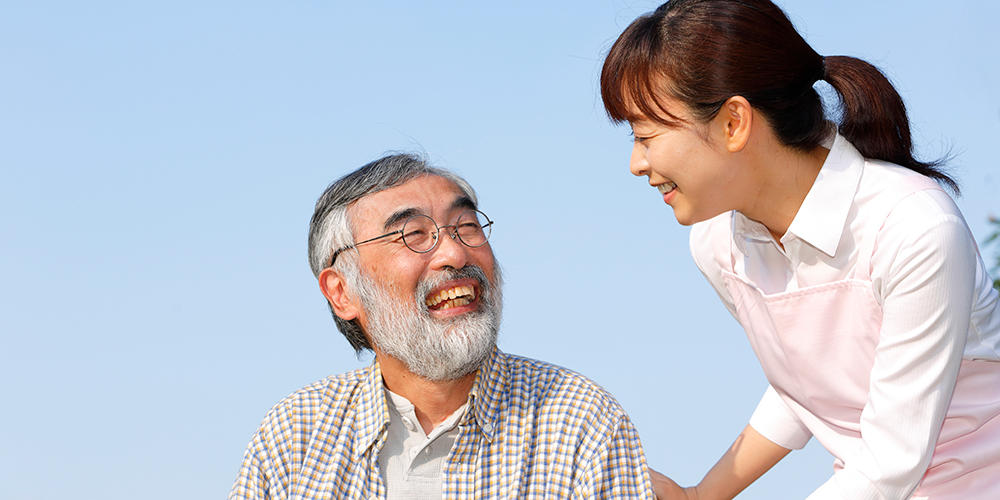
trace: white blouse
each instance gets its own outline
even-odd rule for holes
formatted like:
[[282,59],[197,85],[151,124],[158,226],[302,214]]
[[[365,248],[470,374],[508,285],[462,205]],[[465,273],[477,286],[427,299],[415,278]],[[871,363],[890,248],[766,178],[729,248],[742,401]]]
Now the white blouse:
[[[871,260],[873,290],[884,314],[877,351],[899,376],[878,383],[885,384],[869,393],[869,404],[878,404],[878,416],[866,429],[862,449],[852,457],[837,457],[843,468],[810,498],[837,498],[835,491],[859,491],[872,486],[891,499],[894,492],[911,492],[925,472],[920,469],[889,477],[875,469],[879,463],[927,463],[935,445],[927,439],[938,434],[950,401],[951,390],[940,391],[943,383],[953,388],[961,359],[1000,360],[1000,310],[998,298],[972,235],[954,202],[945,192],[930,190],[917,193],[902,200],[884,221]],[[763,225],[735,212],[736,272],[769,295],[847,279],[857,260],[856,249],[868,226],[883,222],[866,219],[872,199],[889,185],[914,172],[894,164],[863,160],[855,148],[837,133],[825,164],[782,240],[783,250]],[[800,449],[812,435],[770,387],[751,418],[750,425],[768,439],[785,448]],[[689,240],[695,262],[735,318],[735,306],[714,256],[707,222],[694,225]],[[901,424],[914,441],[903,446],[881,446],[889,435],[899,435]],[[873,485],[849,484],[865,482],[878,477]]]

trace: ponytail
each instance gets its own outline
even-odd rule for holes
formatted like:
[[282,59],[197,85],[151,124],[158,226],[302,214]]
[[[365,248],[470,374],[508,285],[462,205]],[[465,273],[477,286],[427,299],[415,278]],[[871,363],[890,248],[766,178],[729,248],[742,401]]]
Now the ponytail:
[[945,184],[957,194],[961,191],[956,182],[941,170],[942,160],[922,162],[914,158],[909,121],[903,100],[884,74],[868,62],[848,56],[829,56],[824,58],[825,69],[824,80],[832,86],[840,100],[841,121],[838,127],[840,134],[853,144],[865,158],[882,160],[908,168]]

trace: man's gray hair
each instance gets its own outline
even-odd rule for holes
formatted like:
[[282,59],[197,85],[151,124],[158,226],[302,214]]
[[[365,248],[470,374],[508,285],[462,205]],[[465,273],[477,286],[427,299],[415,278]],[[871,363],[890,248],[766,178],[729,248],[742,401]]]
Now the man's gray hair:
[[[322,270],[331,266],[331,258],[335,250],[354,244],[354,235],[348,211],[353,203],[369,195],[401,185],[415,178],[426,175],[435,175],[453,182],[474,204],[478,205],[476,194],[470,184],[461,177],[450,171],[430,166],[425,158],[412,154],[392,154],[371,162],[331,183],[317,201],[310,225],[309,238],[309,263],[314,276],[318,277]],[[333,313],[334,318],[339,329],[358,353],[365,349],[372,350],[371,345],[356,320],[344,320]],[[340,255],[332,267],[345,275],[355,275],[360,271],[356,252],[347,252]]]

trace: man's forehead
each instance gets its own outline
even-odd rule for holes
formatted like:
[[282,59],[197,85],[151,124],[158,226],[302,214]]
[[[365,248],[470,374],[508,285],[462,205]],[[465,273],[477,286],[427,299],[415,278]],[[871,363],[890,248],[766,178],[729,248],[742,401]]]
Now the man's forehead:
[[437,213],[476,208],[473,200],[453,181],[436,175],[429,174],[417,177],[397,186],[380,191],[364,197],[355,202],[350,211],[357,228],[364,224],[391,225],[394,220],[420,214],[433,216]]

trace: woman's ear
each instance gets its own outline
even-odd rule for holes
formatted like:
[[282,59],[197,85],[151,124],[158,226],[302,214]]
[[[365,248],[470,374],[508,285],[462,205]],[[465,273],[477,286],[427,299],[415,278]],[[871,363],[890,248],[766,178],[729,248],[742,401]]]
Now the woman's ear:
[[353,294],[348,290],[346,281],[340,273],[331,268],[327,268],[320,272],[318,280],[320,288],[323,294],[329,302],[332,309],[337,316],[345,320],[352,320],[358,317],[360,308]]
[[728,151],[733,153],[742,151],[749,141],[753,125],[754,116],[752,108],[748,100],[741,96],[733,96],[725,102],[717,115],[716,119],[724,134],[723,140]]

